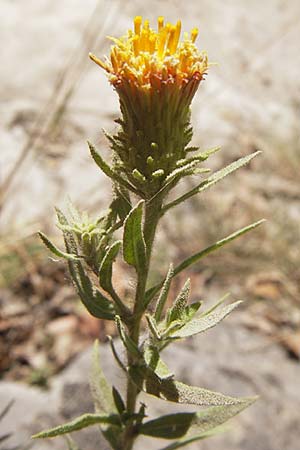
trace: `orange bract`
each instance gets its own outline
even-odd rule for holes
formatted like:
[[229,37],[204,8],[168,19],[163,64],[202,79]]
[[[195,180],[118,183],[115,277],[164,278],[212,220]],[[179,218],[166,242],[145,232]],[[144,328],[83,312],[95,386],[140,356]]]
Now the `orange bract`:
[[208,68],[207,52],[199,51],[195,43],[198,33],[198,29],[194,28],[189,35],[185,32],[183,40],[180,43],[181,25],[179,20],[175,26],[169,23],[164,24],[164,17],[158,17],[158,27],[157,32],[150,27],[148,19],[142,22],[142,17],[138,16],[134,18],[134,30],[128,30],[127,34],[119,39],[114,38],[110,38],[114,43],[111,49],[110,61],[107,57],[105,62],[90,54],[91,59],[108,72],[111,83],[117,85],[124,80],[128,81],[143,89],[147,89],[153,86],[157,87],[160,81],[165,81],[171,79],[180,85],[196,77],[200,80]]

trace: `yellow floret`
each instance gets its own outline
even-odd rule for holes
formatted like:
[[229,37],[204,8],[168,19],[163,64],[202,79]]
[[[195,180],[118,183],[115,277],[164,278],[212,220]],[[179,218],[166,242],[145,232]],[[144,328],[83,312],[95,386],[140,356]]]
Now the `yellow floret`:
[[158,17],[158,26],[157,31],[151,28],[148,20],[143,21],[141,15],[134,18],[134,25],[133,30],[129,30],[126,36],[121,37],[120,39],[112,38],[114,44],[111,49],[111,56],[110,61],[105,62],[90,54],[91,59],[108,72],[112,83],[120,82],[123,78],[140,86],[140,88],[150,88],[152,77],[170,77],[178,84],[188,81],[195,75],[201,78],[208,68],[207,54],[204,52],[199,51],[195,44],[198,33],[198,28],[191,29],[190,37],[184,32],[184,40],[180,43],[181,25],[179,20],[175,26],[169,23],[164,24],[164,17]]

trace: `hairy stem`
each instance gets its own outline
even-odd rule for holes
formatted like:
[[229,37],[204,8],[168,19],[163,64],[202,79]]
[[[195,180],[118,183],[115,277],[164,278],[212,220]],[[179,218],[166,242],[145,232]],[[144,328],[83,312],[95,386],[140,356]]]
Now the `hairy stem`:
[[[137,345],[139,344],[140,330],[141,323],[145,310],[144,301],[151,259],[152,250],[156,229],[161,216],[162,200],[161,198],[156,198],[155,201],[146,202],[145,210],[144,235],[146,246],[146,254],[147,258],[146,267],[143,272],[138,273],[134,307],[133,312],[133,319],[132,324],[129,328],[129,334],[131,338]],[[127,399],[126,408],[128,413],[132,414],[136,412],[136,408],[137,398],[140,392],[135,384],[128,378],[127,385]],[[123,450],[132,450],[135,438],[133,426],[129,425],[124,431]],[[128,366],[134,365],[135,361],[133,356],[128,352],[127,354]]]

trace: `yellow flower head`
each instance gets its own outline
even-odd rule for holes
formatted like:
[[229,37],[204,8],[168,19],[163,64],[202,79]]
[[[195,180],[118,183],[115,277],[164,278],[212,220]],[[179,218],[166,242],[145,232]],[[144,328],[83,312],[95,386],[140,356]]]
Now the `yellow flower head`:
[[146,90],[153,88],[158,89],[165,83],[175,83],[179,87],[185,86],[190,81],[200,82],[208,68],[207,54],[197,49],[195,43],[198,33],[198,29],[194,28],[190,34],[184,33],[184,39],[180,43],[181,25],[179,20],[175,26],[169,23],[164,24],[164,18],[159,16],[157,31],[149,27],[149,20],[142,21],[142,17],[138,16],[134,18],[134,30],[128,30],[127,34],[119,39],[111,38],[114,43],[111,49],[110,59],[102,61],[90,53],[91,59],[108,72],[111,83],[117,88],[121,86],[124,81]]
[[165,24],[163,17],[159,17],[157,31],[150,28],[149,21],[145,21],[139,16],[134,19],[134,29],[128,31],[126,35],[118,39],[112,38],[113,43],[110,56],[103,61],[90,54],[91,59],[107,72],[110,81],[119,95],[121,114],[121,118],[117,121],[120,127],[116,135],[109,137],[114,154],[118,170],[126,174],[128,180],[146,197],[150,197],[160,190],[165,180],[172,171],[176,169],[178,161],[182,161],[187,155],[189,143],[192,137],[192,129],[190,121],[190,105],[202,79],[208,68],[207,54],[196,49],[195,41],[199,32],[195,27],[190,34],[184,33],[183,40],[180,42],[181,26],[180,20],[175,26],[169,23]]

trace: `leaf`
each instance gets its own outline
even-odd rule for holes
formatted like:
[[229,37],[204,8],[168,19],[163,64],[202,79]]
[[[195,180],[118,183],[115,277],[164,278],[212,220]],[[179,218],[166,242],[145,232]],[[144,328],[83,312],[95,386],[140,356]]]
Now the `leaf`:
[[158,349],[153,345],[151,344],[144,347],[144,358],[146,363],[159,377],[163,379],[165,378],[169,378],[174,376],[169,370],[167,366],[161,358]]
[[44,244],[55,256],[69,260],[77,260],[79,259],[77,255],[63,252],[56,247],[47,237],[47,236],[42,233],[43,232],[38,232],[39,237],[40,237]]
[[102,170],[104,174],[113,180],[119,183],[128,189],[137,194],[138,194],[138,191],[128,182],[124,179],[115,171],[107,164],[97,151],[95,147],[89,142],[88,141],[89,150],[90,148],[91,155],[98,167]]
[[72,432],[77,431],[90,426],[97,424],[107,424],[116,426],[120,426],[120,420],[118,415],[107,415],[93,414],[87,413],[77,418],[72,421],[67,423],[45,431],[39,433],[32,436],[33,439],[44,438],[49,438],[54,437]]
[[119,217],[122,222],[124,221],[126,217],[129,213],[132,208],[132,207],[129,195],[127,190],[120,186],[119,188],[115,188],[115,191],[116,197],[113,201],[111,205],[111,207]]
[[202,388],[188,385],[170,378],[160,378],[149,366],[133,366],[128,369],[128,374],[139,389],[149,394],[168,401],[177,403],[192,404],[202,406],[217,406],[236,405],[241,403],[245,400],[242,398],[236,398]]
[[[245,227],[218,241],[212,245],[197,253],[193,255],[185,260],[175,268],[172,277],[173,278],[181,272],[190,266],[196,263],[200,260],[214,251],[215,251],[239,237],[248,232],[254,229],[266,221],[263,219]],[[155,296],[162,286],[164,282],[161,282],[151,288],[146,292],[145,297],[146,304],[149,304],[154,296]]]
[[224,168],[216,172],[209,177],[203,181],[190,191],[173,201],[166,205],[163,209],[163,213],[164,213],[171,208],[181,203],[194,195],[204,191],[236,170],[240,168],[248,163],[255,157],[261,153],[261,151],[258,151],[251,154],[241,158],[235,161]]
[[107,381],[102,370],[100,363],[99,341],[96,340],[93,347],[92,362],[91,372],[90,377],[90,387],[95,406],[95,411],[99,414],[108,414],[116,411],[113,397],[111,387]]
[[[257,397],[244,398],[240,404],[227,406],[213,407],[201,412],[195,413],[191,421],[190,426],[185,436],[179,441],[173,443],[162,449],[163,450],[174,450],[180,448],[198,440],[203,439],[219,431],[220,426],[250,406],[256,401]],[[154,424],[158,430],[155,432],[159,434],[159,424],[158,423],[148,425],[148,429],[153,427]],[[165,419],[166,425],[172,421],[172,414]],[[164,429],[161,429],[161,433],[163,433]],[[162,436],[154,436],[157,437],[164,437]],[[186,420],[187,423],[188,418]]]
[[156,304],[155,310],[154,317],[157,322],[160,321],[167,299],[172,279],[174,275],[174,271],[173,264],[170,264],[169,269],[162,287]]
[[122,242],[120,241],[116,241],[108,250],[105,255],[102,261],[99,272],[99,278],[100,286],[106,291],[110,293],[114,290],[112,286],[112,267],[113,263],[115,260],[120,249]]
[[190,293],[190,279],[188,279],[181,290],[179,294],[175,300],[173,305],[171,309],[168,311],[167,316],[166,323],[168,327],[173,321],[180,320],[183,318],[184,313]]
[[[68,263],[70,274],[73,282],[82,302],[93,317],[110,320],[114,320],[115,314],[114,305],[98,290],[94,289],[92,284],[83,267],[80,261],[69,260]],[[64,230],[63,233],[64,236],[66,249],[68,253],[77,253],[77,247],[73,232]],[[64,226],[68,225],[68,221],[62,212],[57,209],[57,215],[60,225]]]
[[117,389],[113,386],[112,392],[115,405],[119,414],[122,415],[126,408],[126,407],[122,398],[120,394]]
[[218,241],[212,245],[197,253],[188,258],[175,268],[174,272],[174,276],[181,272],[188,267],[197,262],[204,257],[228,243],[232,241],[246,233],[254,229],[266,221],[263,219],[247,226],[235,232],[223,239]]
[[128,336],[123,325],[119,316],[117,315],[115,318],[115,320],[120,337],[126,349],[133,355],[139,358],[141,357],[141,353],[134,341]]
[[191,320],[185,325],[181,328],[173,333],[170,333],[171,337],[176,339],[179,338],[184,338],[188,337],[204,332],[209,329],[215,326],[234,310],[238,306],[243,302],[238,301],[234,303],[223,308],[219,310],[214,311],[207,315],[201,316]]
[[124,225],[123,246],[123,250],[124,260],[129,264],[135,267],[138,272],[143,271],[146,265],[146,247],[143,234],[142,223],[143,208],[144,202],[142,199],[131,211],[125,220]]
[[146,314],[145,316],[151,333],[154,339],[159,340],[161,340],[161,336],[157,327],[157,324],[155,318],[149,314]]
[[171,439],[179,438],[186,434],[192,423],[197,413],[178,413],[176,414],[166,415],[150,421],[144,423],[140,426],[139,430],[139,434],[142,434],[158,438]]

